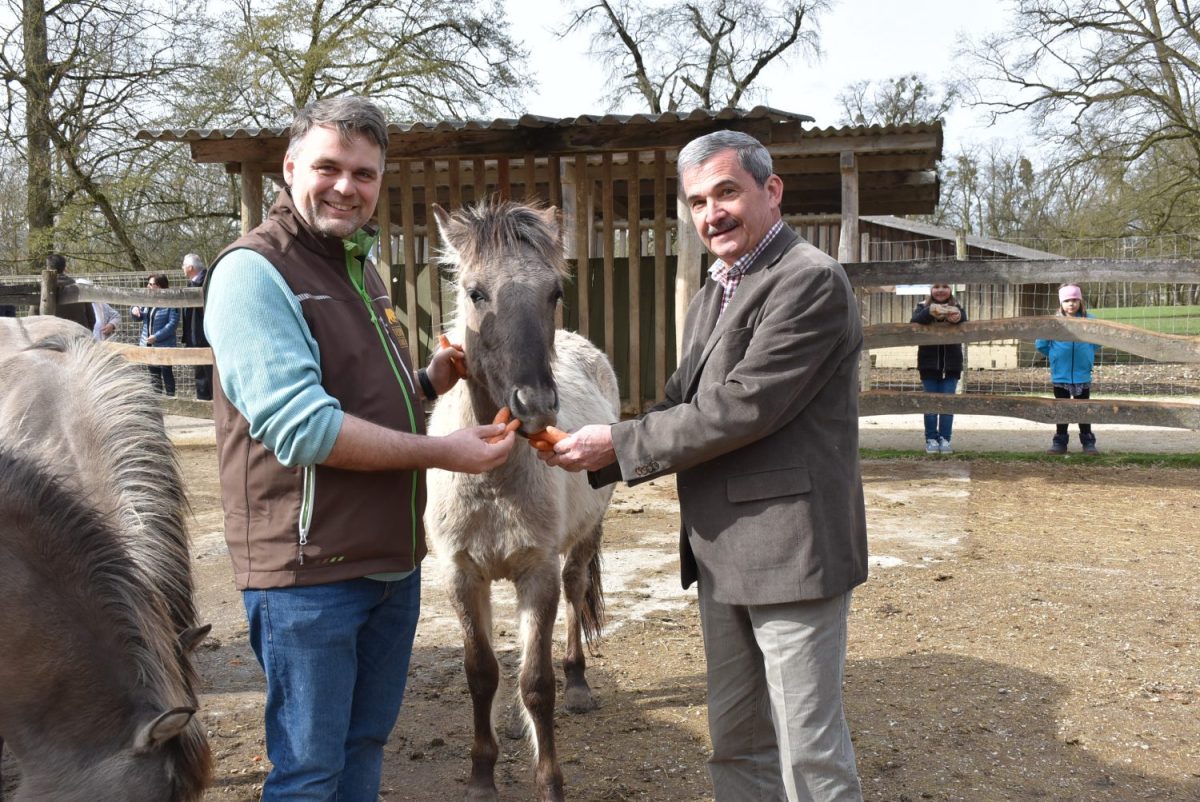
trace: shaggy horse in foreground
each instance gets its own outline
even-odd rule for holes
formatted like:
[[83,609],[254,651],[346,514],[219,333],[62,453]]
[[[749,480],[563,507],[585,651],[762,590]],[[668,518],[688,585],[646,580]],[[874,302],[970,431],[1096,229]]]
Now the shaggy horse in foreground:
[[211,757],[200,723],[194,719],[196,677],[189,654],[208,629],[195,627],[183,484],[158,404],[143,373],[92,341],[89,332],[70,322],[2,319],[0,327],[0,586],[0,732],[18,759],[21,777],[17,800],[197,801],[211,773]]
[[[533,450],[519,442],[505,465],[479,476],[430,470],[426,526],[436,553],[451,564],[450,595],[464,631],[466,672],[472,699],[475,731],[467,799],[496,800],[494,773],[499,747],[492,723],[492,707],[499,681],[499,667],[492,645],[491,582],[508,578],[515,586],[520,624],[519,693],[535,744],[538,798],[547,802],[564,798],[554,739],[555,676],[552,660],[552,639],[561,586],[567,598],[567,646],[564,662],[566,707],[577,712],[596,706],[586,679],[582,632],[589,642],[601,630],[603,607],[600,570],[601,522],[613,490],[589,488],[585,476],[545,466]],[[566,274],[554,211],[510,203],[482,204],[451,214],[433,207],[448,250],[442,260],[455,271],[458,315],[450,338],[465,345],[470,374],[435,404],[429,429],[432,435],[491,421],[507,405],[524,434],[538,433],[550,424],[570,431],[585,424],[616,421],[619,409],[617,380],[605,357],[581,336],[555,328],[555,315]]]

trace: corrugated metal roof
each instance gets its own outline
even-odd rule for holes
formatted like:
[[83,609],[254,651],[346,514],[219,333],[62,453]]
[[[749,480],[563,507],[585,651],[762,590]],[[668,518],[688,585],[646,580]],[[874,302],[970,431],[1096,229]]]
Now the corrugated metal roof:
[[[558,128],[669,124],[684,121],[723,120],[768,120],[772,122],[814,122],[814,118],[808,115],[779,110],[764,106],[757,106],[749,110],[735,109],[708,110],[700,109],[684,112],[667,112],[660,114],[636,114],[630,115],[610,114],[555,118],[536,115],[524,115],[519,118],[498,118],[491,120],[463,120],[451,119],[433,122],[390,123],[388,132],[401,135],[463,131],[511,131],[523,128]],[[137,132],[136,138],[151,141],[188,142],[210,140],[275,138],[286,136],[287,126],[266,128],[177,128],[142,130]],[[847,135],[860,129],[821,129],[820,136]],[[861,128],[867,134],[901,130],[876,127]],[[929,127],[918,127],[913,130],[928,131]]]

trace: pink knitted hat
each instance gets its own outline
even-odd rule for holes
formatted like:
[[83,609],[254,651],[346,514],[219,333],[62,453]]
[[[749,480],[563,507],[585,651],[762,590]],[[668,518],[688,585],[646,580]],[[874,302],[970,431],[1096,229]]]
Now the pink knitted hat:
[[1060,288],[1058,292],[1060,303],[1072,299],[1082,300],[1082,293],[1080,288],[1076,285],[1072,284],[1068,284]]

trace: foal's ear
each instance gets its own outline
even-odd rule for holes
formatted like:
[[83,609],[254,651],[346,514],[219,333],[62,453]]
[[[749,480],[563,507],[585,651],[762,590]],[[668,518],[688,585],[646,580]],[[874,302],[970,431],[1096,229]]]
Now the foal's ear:
[[180,735],[191,720],[195,712],[195,708],[187,707],[177,707],[164,712],[142,727],[137,734],[134,741],[133,747],[136,752],[146,752],[159,747],[171,739]]
[[560,229],[560,210],[554,206],[549,206],[539,212],[541,219],[548,225],[557,229]]
[[433,203],[432,208],[438,227],[444,238],[450,225],[451,219],[450,214],[442,207],[438,203]]
[[192,653],[207,636],[211,632],[212,624],[206,624],[201,626],[189,628],[180,633],[178,638],[181,652],[186,655]]

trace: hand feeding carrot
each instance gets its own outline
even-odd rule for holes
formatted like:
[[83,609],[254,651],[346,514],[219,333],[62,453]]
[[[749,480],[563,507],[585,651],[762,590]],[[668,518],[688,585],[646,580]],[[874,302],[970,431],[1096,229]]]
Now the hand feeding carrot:
[[[461,378],[466,376],[467,372],[464,361],[456,357],[452,359],[452,363],[459,377]],[[440,347],[444,349],[453,347],[448,338],[445,334],[439,334],[438,342]]]
[[531,446],[540,451],[554,451],[554,445],[569,436],[569,433],[556,428],[552,426],[549,426],[540,432],[532,434],[528,437]]
[[521,423],[519,419],[512,419],[510,409],[506,405],[498,411],[493,421],[493,424],[501,423],[506,424],[505,431],[498,435],[486,439],[491,444],[499,443],[509,432],[513,432],[519,427]]

